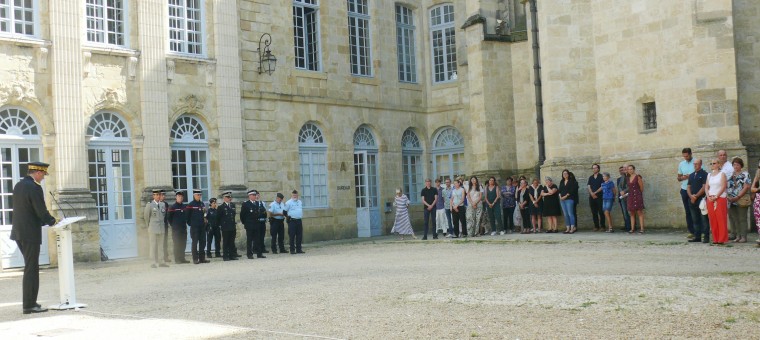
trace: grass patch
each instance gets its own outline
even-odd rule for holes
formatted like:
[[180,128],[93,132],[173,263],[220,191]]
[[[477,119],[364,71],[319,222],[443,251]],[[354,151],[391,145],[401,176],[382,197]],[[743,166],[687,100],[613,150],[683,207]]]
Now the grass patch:
[[588,302],[584,302],[581,306],[582,308],[586,308],[591,306],[597,303],[592,301],[586,301]]
[[738,277],[755,276],[760,275],[760,272],[721,272],[720,275],[730,277]]
[[472,332],[470,336],[474,338],[477,337],[479,337],[479,334],[475,332]]
[[735,323],[736,321],[737,320],[733,317],[729,317],[724,321],[727,323]]

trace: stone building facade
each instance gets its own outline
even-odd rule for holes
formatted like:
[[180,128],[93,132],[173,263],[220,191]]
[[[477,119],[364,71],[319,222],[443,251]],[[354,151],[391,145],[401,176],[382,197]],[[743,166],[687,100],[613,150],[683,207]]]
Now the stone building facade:
[[[545,142],[538,137],[533,45],[529,5],[518,0],[413,0],[396,2],[365,0],[197,0],[143,1],[57,0],[0,6],[0,135],[2,172],[0,238],[4,266],[19,266],[18,252],[8,240],[12,185],[24,174],[26,161],[43,160],[53,165],[44,186],[58,201],[47,198],[50,208],[63,214],[89,217],[73,230],[77,261],[144,256],[147,240],[140,215],[152,188],[203,189],[205,199],[232,190],[237,201],[244,200],[247,188],[257,188],[268,202],[277,193],[299,189],[306,204],[306,241],[386,235],[394,219],[389,206],[397,186],[417,199],[425,178],[465,175],[494,176],[543,174],[556,177],[566,167],[585,177],[595,161],[606,171],[630,161],[644,174],[649,226],[683,226],[674,175],[681,148],[689,145],[703,158],[722,148],[757,161],[760,88],[758,4],[750,0],[720,0],[599,2],[588,0],[536,1]],[[261,69],[260,59],[266,48],[278,59],[273,73]],[[586,204],[580,204],[581,227],[590,224]],[[657,109],[654,121],[645,119],[645,107]],[[545,143],[545,163],[539,164],[539,142]],[[53,242],[48,242],[49,260],[55,263]]]

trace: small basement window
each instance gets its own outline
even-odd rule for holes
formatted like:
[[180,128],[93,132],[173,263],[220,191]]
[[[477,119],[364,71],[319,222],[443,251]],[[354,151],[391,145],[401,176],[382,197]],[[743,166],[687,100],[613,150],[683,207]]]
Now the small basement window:
[[648,102],[646,103],[642,103],[643,113],[643,120],[644,124],[643,126],[644,130],[657,130],[657,121],[656,102]]

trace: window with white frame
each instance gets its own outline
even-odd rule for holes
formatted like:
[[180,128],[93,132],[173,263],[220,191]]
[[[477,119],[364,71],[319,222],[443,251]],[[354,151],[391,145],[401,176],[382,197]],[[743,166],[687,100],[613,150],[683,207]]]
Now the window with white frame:
[[433,79],[435,83],[448,81],[456,79],[457,66],[456,59],[456,48],[454,18],[454,6],[451,4],[444,4],[430,9],[430,25],[432,49]]
[[13,35],[36,36],[36,22],[38,18],[37,0],[0,0],[0,33],[4,33]]
[[372,76],[370,40],[370,35],[369,24],[370,20],[369,11],[367,0],[347,0],[348,14],[349,42],[351,74],[361,76]]
[[320,71],[320,60],[319,21],[318,12],[319,8],[318,0],[293,0],[293,15],[294,35],[295,57],[295,67],[301,69],[316,71]]
[[300,129],[298,137],[299,147],[301,190],[301,198],[306,208],[317,208],[328,207],[327,170],[327,147],[322,132],[315,124],[307,123]]
[[205,126],[195,117],[187,115],[183,115],[178,118],[173,125],[170,132],[171,144],[171,153],[172,183],[175,190],[181,190],[189,192],[195,189],[201,189],[203,197],[210,197],[210,162],[208,140]]
[[409,8],[400,4],[396,4],[395,7],[398,66],[399,81],[404,82],[413,82],[417,82],[415,48],[415,29],[412,10]]
[[86,18],[87,32],[86,36],[88,42],[98,43],[121,46],[126,44],[125,35],[127,22],[126,19],[126,0],[86,0]]
[[203,19],[204,15],[203,0],[168,0],[169,20],[169,33],[170,51],[180,53],[199,55],[204,54],[203,43],[203,32],[204,26]]
[[464,174],[464,139],[457,129],[450,127],[445,127],[436,134],[433,139],[432,152],[433,169],[435,178],[446,179],[446,178],[453,179]]
[[408,193],[408,196],[411,202],[418,203],[421,191],[423,178],[422,147],[419,139],[415,132],[411,129],[407,129],[402,136],[402,166],[403,188],[404,192]]

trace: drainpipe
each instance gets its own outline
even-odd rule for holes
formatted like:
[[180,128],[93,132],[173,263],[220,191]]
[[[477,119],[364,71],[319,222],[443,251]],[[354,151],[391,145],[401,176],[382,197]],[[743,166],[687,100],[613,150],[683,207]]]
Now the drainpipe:
[[535,169],[536,177],[540,179],[540,168],[544,163],[546,158],[545,153],[544,123],[543,114],[542,86],[541,77],[540,49],[539,38],[539,32],[537,22],[537,0],[529,0],[531,19],[532,42],[534,69],[534,78],[536,109],[536,117],[538,140],[538,162]]

